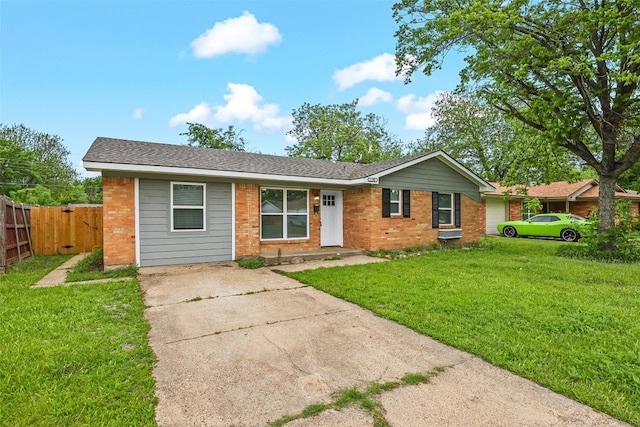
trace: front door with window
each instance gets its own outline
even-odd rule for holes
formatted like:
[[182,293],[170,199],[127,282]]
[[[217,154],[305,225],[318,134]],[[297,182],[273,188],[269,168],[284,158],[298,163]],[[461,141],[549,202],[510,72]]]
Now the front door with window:
[[322,190],[320,196],[321,233],[321,246],[343,246],[343,214],[342,191],[326,190]]

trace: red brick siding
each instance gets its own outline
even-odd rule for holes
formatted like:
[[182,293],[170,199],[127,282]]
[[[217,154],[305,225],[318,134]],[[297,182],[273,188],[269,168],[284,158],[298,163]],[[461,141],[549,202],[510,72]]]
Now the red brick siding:
[[135,239],[135,195],[134,178],[103,177],[103,222],[104,244],[104,264],[108,266],[136,263]]
[[[412,190],[411,195],[411,217],[393,216],[389,218],[382,218],[382,188],[377,188],[344,191],[344,246],[368,250],[391,249],[399,249],[407,247],[426,246],[437,242],[439,230],[431,228],[431,192]],[[461,240],[451,241],[447,244],[466,244],[476,241],[484,233],[485,215],[481,203],[477,203],[462,194],[461,200],[462,204],[461,211],[463,235]],[[451,226],[442,228],[456,228]]]
[[522,218],[522,201],[520,200],[510,200],[509,203],[509,216],[508,220],[521,220]]
[[569,212],[574,214],[585,218],[589,216],[589,212],[597,212],[598,208],[598,204],[597,201],[583,201],[579,202],[570,202],[569,207]]

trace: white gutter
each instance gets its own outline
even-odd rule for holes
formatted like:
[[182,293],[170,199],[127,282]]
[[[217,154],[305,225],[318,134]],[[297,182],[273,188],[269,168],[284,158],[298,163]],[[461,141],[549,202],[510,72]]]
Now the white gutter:
[[257,173],[198,169],[178,167],[152,166],[93,162],[83,161],[83,167],[89,171],[107,171],[130,172],[146,173],[173,174],[195,176],[201,176],[219,178],[228,178],[258,180],[273,180],[287,182],[301,182],[317,184],[340,185],[351,186],[365,184],[376,184],[377,181],[370,181],[368,177],[352,180],[321,178],[301,177],[286,175],[263,174]]

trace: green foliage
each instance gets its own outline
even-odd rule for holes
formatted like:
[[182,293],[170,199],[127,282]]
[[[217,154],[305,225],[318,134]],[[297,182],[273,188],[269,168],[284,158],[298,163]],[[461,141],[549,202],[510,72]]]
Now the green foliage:
[[394,17],[398,23],[396,53],[398,68],[409,80],[413,72],[421,70],[428,75],[441,66],[448,51],[455,50],[469,52],[461,76],[460,93],[476,92],[486,102],[539,133],[542,141],[552,144],[554,151],[566,149],[596,170],[601,185],[600,194],[601,231],[614,226],[613,210],[614,188],[604,182],[612,182],[640,160],[640,56],[637,49],[640,44],[640,28],[637,24],[640,6],[636,0],[607,0],[592,2],[557,0],[529,0],[515,1],[489,0],[401,0],[393,6]]
[[53,197],[51,190],[38,184],[37,186],[24,188],[19,190],[13,191],[8,194],[8,198],[17,203],[21,203],[26,205],[41,206],[48,206],[57,204],[56,200]]
[[535,198],[528,198],[524,200],[523,205],[524,210],[528,212],[535,213],[542,211],[543,207],[543,206],[539,199]]
[[286,275],[368,309],[380,316],[397,322],[445,343],[477,355],[493,364],[525,377],[632,424],[640,425],[640,346],[640,324],[636,318],[640,302],[640,264],[606,264],[555,256],[558,248],[575,244],[541,240],[491,238],[482,250],[460,250],[432,251],[420,256],[387,262],[295,272]]
[[372,113],[365,116],[356,110],[358,99],[350,103],[338,104],[324,106],[319,104],[312,105],[307,103],[292,111],[294,128],[287,133],[299,142],[285,148],[289,156],[331,160],[335,161],[369,163],[400,157],[403,151],[402,142],[388,131],[386,122],[383,118]]
[[29,288],[51,270],[70,258],[67,254],[50,257],[36,256],[12,266],[8,274],[0,275],[0,385],[0,424],[8,426],[54,426],[111,425],[154,426],[154,380],[151,373],[155,358],[147,342],[148,325],[143,316],[143,303],[137,280],[95,285],[80,285],[33,289]]
[[102,204],[103,200],[102,176],[98,176],[94,177],[86,177],[82,179],[81,184],[87,197],[87,203],[96,204]]
[[532,131],[520,123],[507,118],[504,113],[469,95],[458,95],[445,92],[438,95],[432,113],[437,122],[426,130],[425,138],[412,143],[410,150],[414,152],[425,152],[441,150],[446,152],[478,175],[489,181],[497,181],[509,184],[528,184],[561,180],[569,180],[578,175],[576,158],[565,151],[561,152],[554,151],[552,145],[542,139],[538,133]]
[[26,149],[4,138],[0,138],[0,194],[7,195],[12,191],[20,190],[24,185],[32,184],[39,181],[39,174],[35,164],[35,155]]
[[236,151],[245,151],[246,143],[245,139],[241,136],[242,130],[237,131],[233,125],[228,126],[226,130],[222,128],[213,129],[198,123],[187,123],[188,127],[188,132],[179,134],[188,136],[188,141],[187,145],[208,148]]
[[628,170],[623,173],[618,179],[619,185],[626,189],[630,189],[635,191],[640,192],[640,161],[638,161]]
[[[598,234],[599,221],[596,215],[592,213],[588,225],[590,229],[586,236],[582,238],[579,245],[572,245],[559,248],[558,254],[565,257],[586,259],[605,262],[612,262],[635,263],[640,262],[640,217],[632,215],[631,204],[627,201],[618,201],[616,205],[616,226],[603,233]],[[613,251],[603,251],[602,247],[613,241],[617,249]]]
[[0,194],[16,202],[33,205],[51,205],[90,202],[83,183],[67,157],[71,153],[63,146],[61,137],[32,130],[23,125],[7,126],[0,124]]
[[16,182],[20,184],[19,189],[27,188],[37,185],[42,185],[50,190],[53,199],[56,203],[63,198],[70,199],[64,195],[69,191],[73,192],[78,175],[68,158],[70,151],[64,146],[60,137],[33,130],[22,124],[9,126],[0,124],[0,138],[18,146],[30,154],[31,161],[24,163],[25,167],[22,171],[22,177],[15,176]]
[[239,266],[243,268],[250,269],[256,269],[260,268],[264,266],[264,261],[261,259],[254,258],[251,258],[247,259],[241,259],[237,261]]

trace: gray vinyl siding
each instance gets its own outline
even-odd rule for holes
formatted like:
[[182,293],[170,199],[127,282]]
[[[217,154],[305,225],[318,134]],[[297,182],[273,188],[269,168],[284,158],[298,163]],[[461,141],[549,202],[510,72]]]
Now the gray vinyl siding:
[[[231,183],[222,183],[206,182],[206,222],[204,231],[171,231],[171,206],[170,193],[171,180],[147,179],[139,179],[140,266],[150,266],[206,262],[231,260],[233,256],[232,251],[232,194]],[[202,182],[194,179],[176,179],[172,182]]]
[[420,190],[433,192],[452,193],[461,193],[467,196],[476,202],[480,202],[480,193],[478,185],[473,182],[444,163],[436,158],[433,158],[380,178],[378,187],[399,189]]

